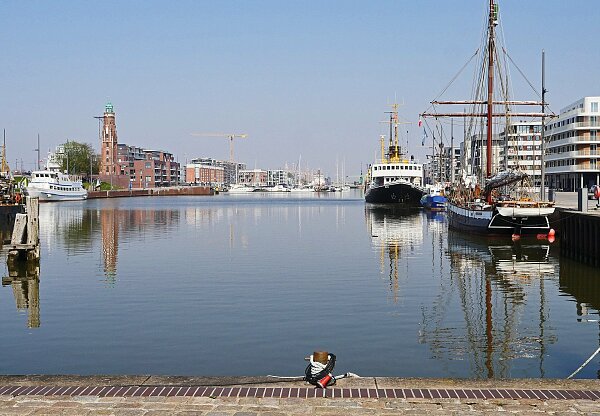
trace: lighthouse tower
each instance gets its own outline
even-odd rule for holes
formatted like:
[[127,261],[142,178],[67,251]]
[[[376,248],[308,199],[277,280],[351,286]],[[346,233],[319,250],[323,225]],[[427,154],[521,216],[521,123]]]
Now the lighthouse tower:
[[117,147],[117,135],[115,119],[115,115],[112,103],[106,103],[105,110],[103,117],[103,127],[101,137],[100,174],[101,180],[108,182],[112,182],[112,178],[117,175],[116,165]]

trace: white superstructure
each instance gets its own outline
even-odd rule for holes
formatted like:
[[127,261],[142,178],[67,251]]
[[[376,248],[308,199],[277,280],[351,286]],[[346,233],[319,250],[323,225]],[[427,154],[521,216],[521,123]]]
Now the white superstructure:
[[387,185],[391,183],[402,182],[411,184],[418,187],[422,186],[423,174],[423,165],[420,163],[410,162],[407,160],[402,160],[398,162],[380,163],[376,163],[371,166],[371,176],[372,184],[376,186]]
[[69,175],[58,172],[45,170],[46,171],[33,171],[29,182],[26,188],[28,195],[35,197],[39,197],[40,201],[82,200],[87,198],[87,191],[83,188],[81,180],[72,180]]

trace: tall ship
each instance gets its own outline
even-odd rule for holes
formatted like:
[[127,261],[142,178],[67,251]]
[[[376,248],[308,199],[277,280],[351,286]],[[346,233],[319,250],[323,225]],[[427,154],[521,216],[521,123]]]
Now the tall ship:
[[[471,59],[479,56],[480,68],[475,77],[473,88],[474,95],[471,100],[457,101],[431,101],[433,110],[420,114],[424,118],[431,117],[438,121],[444,118],[462,117],[465,122],[465,130],[463,159],[461,164],[463,169],[462,176],[453,186],[448,196],[448,223],[451,228],[470,233],[510,235],[517,238],[524,234],[553,234],[548,218],[554,211],[554,204],[545,200],[544,170],[544,121],[546,114],[543,62],[542,58],[542,88],[541,101],[516,101],[509,99],[508,92],[512,90],[506,70],[508,62],[512,60],[502,45],[497,45],[496,28],[498,24],[498,6],[495,0],[489,0],[489,11],[486,36],[482,38],[482,45]],[[504,127],[504,140],[505,154],[509,154],[506,132],[512,120],[524,119],[542,119],[540,133],[541,137],[537,160],[541,160],[541,183],[539,196],[534,190],[526,173],[517,165],[515,169],[509,169],[506,160],[503,167],[496,153],[503,133],[500,129]],[[451,104],[461,105],[465,112],[437,112],[436,106]],[[521,106],[541,106],[541,112],[520,111]]]
[[406,153],[399,144],[398,135],[398,105],[393,103],[389,122],[390,126],[389,145],[386,153],[384,144],[385,136],[380,137],[381,159],[372,164],[369,169],[365,192],[365,199],[367,203],[380,204],[397,204],[407,207],[420,208],[420,200],[426,192],[422,186],[423,182],[423,164],[415,162],[413,155],[410,160],[406,159]]

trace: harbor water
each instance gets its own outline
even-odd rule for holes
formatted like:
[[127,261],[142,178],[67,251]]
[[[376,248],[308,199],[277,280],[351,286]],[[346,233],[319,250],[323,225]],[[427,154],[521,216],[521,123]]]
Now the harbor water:
[[[337,354],[336,375],[348,371],[367,376],[493,378],[565,378],[599,348],[600,275],[596,269],[560,257],[558,245],[539,240],[482,239],[449,231],[444,213],[409,212],[366,205],[360,191],[344,193],[219,195],[212,197],[139,197],[42,204],[40,208],[41,258],[38,277],[4,280],[0,292],[0,374],[158,374],[181,375],[303,375],[306,356],[318,349]],[[583,378],[599,378],[600,362],[597,356],[577,376]],[[0,258],[7,277],[5,249]]]

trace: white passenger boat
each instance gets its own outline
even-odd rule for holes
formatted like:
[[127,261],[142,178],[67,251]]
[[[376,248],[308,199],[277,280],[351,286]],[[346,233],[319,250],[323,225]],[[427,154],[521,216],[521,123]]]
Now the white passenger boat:
[[39,201],[53,201],[76,200],[82,200],[87,199],[88,192],[83,188],[81,180],[73,180],[69,175],[58,172],[44,170],[46,171],[33,171],[29,182],[26,188],[28,195],[34,197],[39,197]]
[[236,194],[253,192],[255,191],[255,187],[243,185],[244,184],[233,184],[229,186],[228,192],[231,194]]

